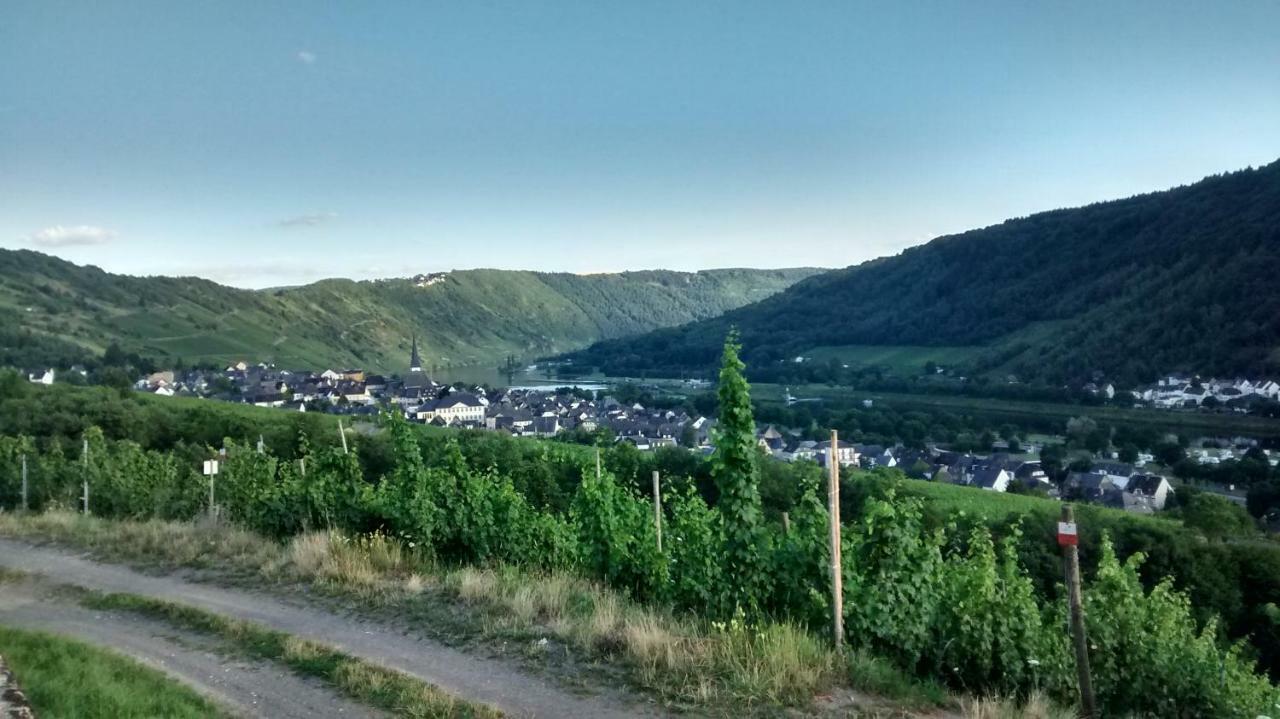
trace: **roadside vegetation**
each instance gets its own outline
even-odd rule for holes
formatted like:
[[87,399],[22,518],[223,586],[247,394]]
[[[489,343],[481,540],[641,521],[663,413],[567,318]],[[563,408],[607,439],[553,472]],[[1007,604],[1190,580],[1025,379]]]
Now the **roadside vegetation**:
[[329,646],[266,628],[251,622],[229,619],[217,614],[177,603],[124,593],[102,593],[69,589],[82,605],[94,609],[132,612],[166,622],[175,627],[219,638],[222,650],[249,658],[275,662],[302,676],[317,679],[352,699],[390,712],[395,716],[423,719],[495,719],[503,715],[497,710],[461,700],[402,673],[351,656]]
[[[827,687],[859,683],[823,640],[831,612],[822,474],[812,465],[793,466],[788,529],[764,510],[764,466],[755,447],[750,398],[733,342],[726,345],[719,387],[720,422],[707,485],[676,471],[665,476],[662,550],[657,547],[651,500],[638,494],[640,458],[617,453],[596,472],[588,449],[547,443],[522,444],[457,435],[425,439],[397,415],[387,419],[379,457],[350,453],[305,433],[296,438],[291,459],[229,439],[217,488],[218,513],[233,524],[290,545],[288,566],[303,567],[342,586],[359,586],[363,561],[342,562],[344,542],[364,547],[358,557],[387,557],[383,571],[365,575],[373,587],[389,573],[409,592],[412,583],[482,607],[489,601],[527,626],[545,628],[587,656],[617,660],[632,681],[675,703],[804,706]],[[903,675],[981,696],[1029,696],[1036,691],[1065,704],[1074,698],[1074,674],[1064,626],[1065,604],[1053,589],[1058,565],[1048,526],[936,512],[898,478],[860,475],[842,489],[851,519],[844,538],[844,616],[852,655],[887,663]],[[1142,553],[1114,550],[1152,527],[1116,520],[1095,529],[1085,594],[1094,640],[1095,686],[1108,714],[1235,716],[1270,711],[1280,697],[1243,647],[1228,641],[1211,615],[1197,616],[1185,594],[1161,578],[1142,584]],[[90,427],[88,464],[55,453],[56,443],[38,458],[49,487],[47,504],[69,504],[86,475],[94,488],[91,511],[111,517],[189,519],[205,511],[207,485],[169,454],[111,440]],[[542,577],[553,586],[585,580],[599,592],[552,591],[542,599],[527,588],[523,577]],[[329,530],[320,559],[305,563],[307,536]],[[1038,535],[1035,552],[1024,552],[1024,537]],[[498,581],[504,571],[522,573],[521,581]],[[496,618],[489,632],[516,631]],[[1109,526],[1126,529],[1125,537],[1109,537]]]
[[80,642],[44,632],[25,631],[0,626],[0,653],[16,676],[36,715],[41,719],[151,719],[159,717],[178,719],[203,719],[231,716],[210,701],[176,681],[121,655]]
[[[886,661],[861,652],[842,659],[823,640],[794,625],[776,623],[748,629],[741,621],[716,625],[638,603],[621,593],[572,572],[532,570],[512,564],[450,567],[401,540],[380,533],[352,536],[330,531],[307,532],[281,543],[242,529],[207,522],[119,521],[58,511],[26,516],[0,514],[0,535],[84,549],[104,559],[157,568],[201,570],[213,579],[257,587],[268,585],[285,592],[299,585],[361,606],[363,611],[400,620],[452,643],[482,642],[492,649],[507,643],[535,664],[560,648],[589,664],[621,667],[627,683],[659,695],[668,705],[708,710],[716,707],[805,706],[817,695],[842,685],[881,696],[900,708],[926,710],[956,703],[939,684],[913,679]],[[279,641],[264,641],[241,624],[168,603],[128,595],[75,594],[93,608],[133,610],[183,623],[186,628],[225,634],[249,652],[267,651],[265,658],[277,658]]]

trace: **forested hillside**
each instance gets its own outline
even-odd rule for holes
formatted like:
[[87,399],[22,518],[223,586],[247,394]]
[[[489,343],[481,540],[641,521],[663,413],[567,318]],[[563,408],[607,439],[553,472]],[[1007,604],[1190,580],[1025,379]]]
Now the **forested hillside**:
[[[838,346],[921,346],[938,348],[939,360],[962,355],[966,372],[1014,374],[1023,379],[1055,382],[1095,380],[1098,371],[1118,382],[1148,381],[1164,372],[1179,370],[1219,374],[1280,374],[1280,164],[1212,177],[1189,186],[1078,208],[1046,212],[931,241],[898,254],[810,278],[773,297],[713,319],[618,342],[603,342],[576,356],[615,373],[661,370],[707,371],[729,326],[737,326],[754,365],[788,361],[815,348]],[[973,346],[978,352],[955,352]]]
[[65,366],[97,357],[114,341],[124,350],[161,361],[274,361],[284,366],[307,368],[343,365],[393,371],[407,368],[411,336],[418,334],[424,362],[430,365],[497,363],[509,354],[526,358],[579,348],[599,339],[615,338],[712,316],[773,294],[816,271],[805,269],[769,270],[726,269],[692,273],[653,271],[584,275],[488,270],[455,271],[431,286],[420,287],[409,279],[369,281],[327,280],[300,287],[260,291],[231,288],[198,278],[134,277],[111,274],[34,252],[0,250],[0,366]]

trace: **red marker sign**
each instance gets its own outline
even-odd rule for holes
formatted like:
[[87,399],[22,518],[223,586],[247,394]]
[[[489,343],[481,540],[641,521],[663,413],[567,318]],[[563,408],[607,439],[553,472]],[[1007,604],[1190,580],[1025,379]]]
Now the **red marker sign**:
[[1060,546],[1074,546],[1078,545],[1078,538],[1077,527],[1074,522],[1059,522],[1057,538]]

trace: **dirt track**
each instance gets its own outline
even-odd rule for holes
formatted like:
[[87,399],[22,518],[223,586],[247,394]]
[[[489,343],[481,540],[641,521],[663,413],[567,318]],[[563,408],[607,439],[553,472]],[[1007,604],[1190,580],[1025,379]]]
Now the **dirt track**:
[[[109,592],[125,592],[183,603],[231,617],[252,621],[295,635],[332,645],[350,654],[408,673],[463,699],[488,704],[514,716],[553,717],[559,719],[661,716],[654,707],[611,695],[577,696],[546,680],[528,675],[505,661],[474,656],[428,640],[399,633],[380,625],[338,615],[312,606],[284,602],[277,598],[248,591],[195,583],[171,576],[149,576],[119,565],[100,563],[68,551],[0,539],[0,567],[24,571],[56,582]],[[73,635],[92,639],[92,621],[82,625],[67,621],[62,624],[78,629]],[[0,584],[0,609],[6,608],[14,589]],[[0,622],[12,623],[6,610],[0,612]],[[307,717],[324,716],[324,711],[306,713]]]
[[386,715],[345,699],[319,683],[300,678],[282,668],[266,663],[228,659],[205,647],[207,640],[178,632],[167,626],[122,613],[93,611],[62,601],[55,601],[29,584],[10,583],[0,587],[0,625],[23,629],[44,631],[71,637],[127,655],[180,681],[240,716],[288,719],[312,719],[323,716],[362,718]]

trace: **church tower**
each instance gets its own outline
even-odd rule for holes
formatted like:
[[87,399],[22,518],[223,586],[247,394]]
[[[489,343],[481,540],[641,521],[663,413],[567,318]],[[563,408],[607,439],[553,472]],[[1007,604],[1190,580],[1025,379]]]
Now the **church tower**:
[[410,365],[409,371],[416,373],[422,371],[422,365],[415,332],[412,341],[412,347]]

